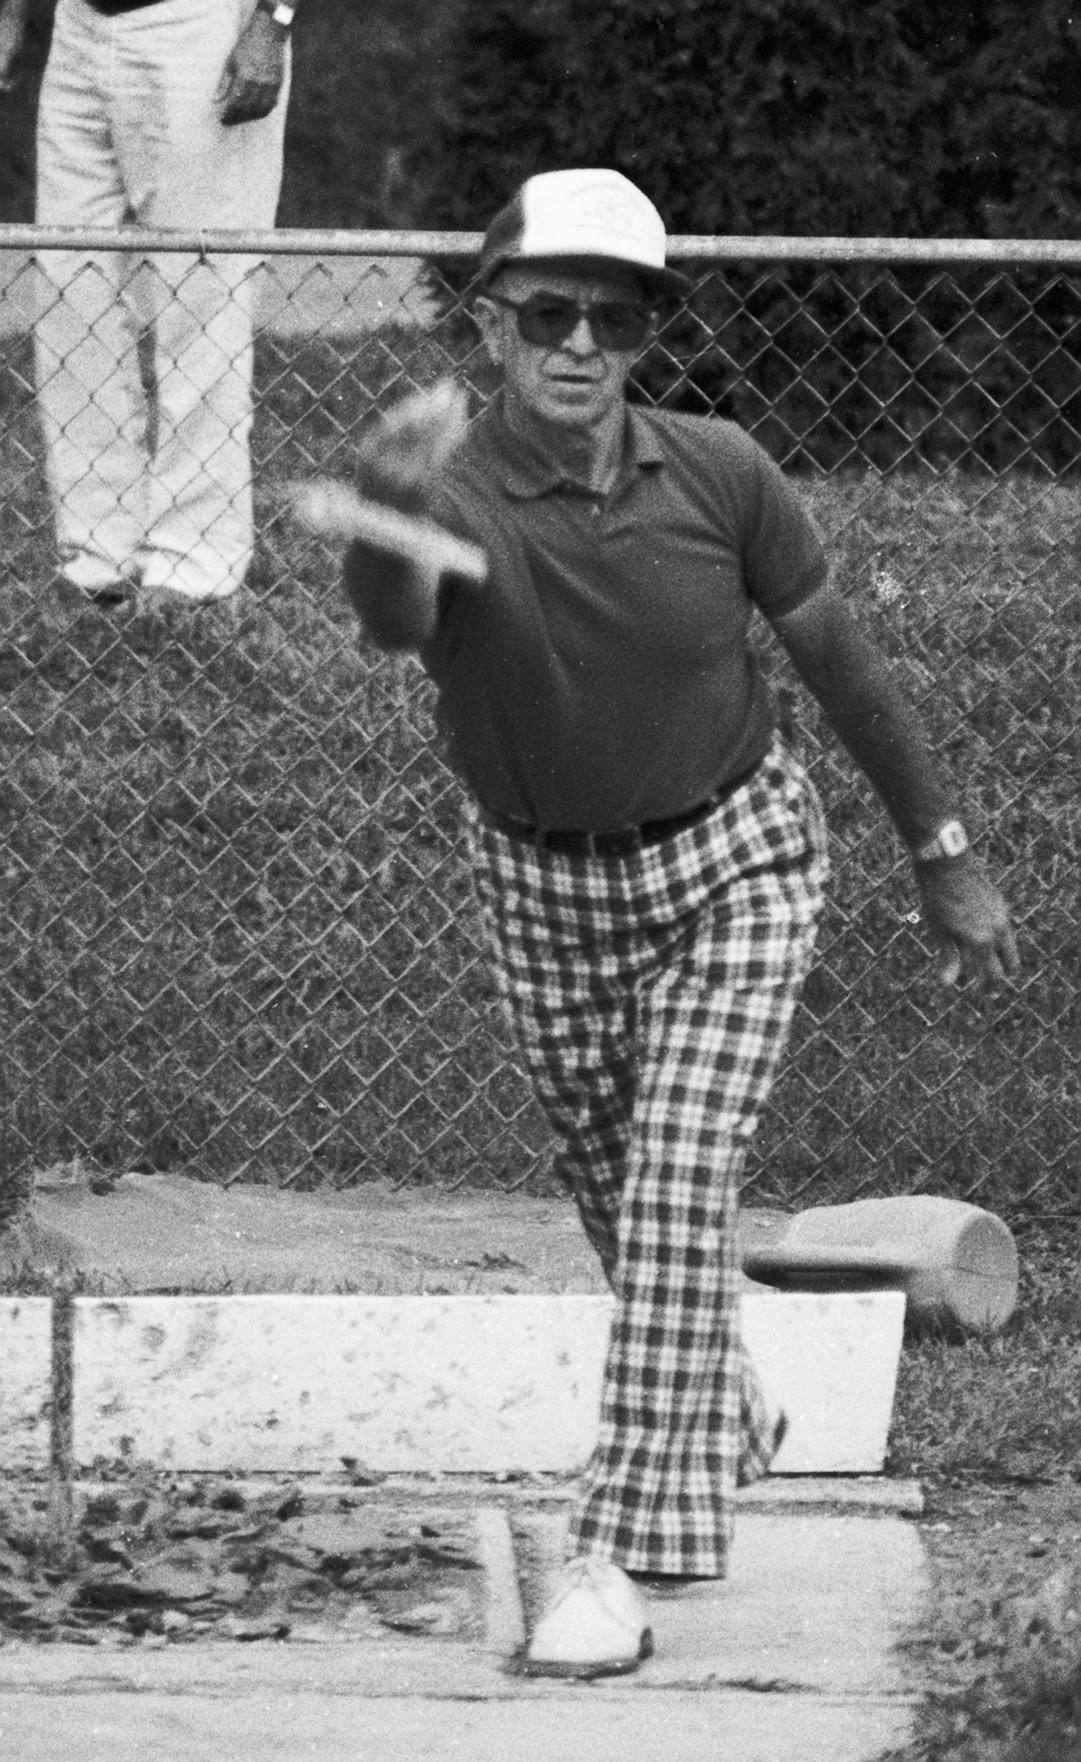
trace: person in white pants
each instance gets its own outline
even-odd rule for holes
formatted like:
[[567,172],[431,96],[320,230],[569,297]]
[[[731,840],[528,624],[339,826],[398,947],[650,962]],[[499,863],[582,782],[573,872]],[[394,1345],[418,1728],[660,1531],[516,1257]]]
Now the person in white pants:
[[[37,385],[63,577],[93,600],[115,603],[137,582],[200,602],[224,598],[241,586],[254,551],[250,459],[253,297],[258,259],[244,256],[42,250],[37,257],[43,280],[42,308],[35,332]],[[234,230],[272,228],[280,190],[289,74],[289,34],[297,0],[59,0],[38,108],[37,221],[46,226]],[[8,0],[0,21],[0,80],[9,75],[28,0]],[[147,385],[140,362],[140,337],[149,340]]]

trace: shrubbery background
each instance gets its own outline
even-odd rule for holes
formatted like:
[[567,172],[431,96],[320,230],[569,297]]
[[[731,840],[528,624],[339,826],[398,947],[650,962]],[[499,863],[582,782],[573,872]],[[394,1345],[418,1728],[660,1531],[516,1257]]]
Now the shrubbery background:
[[1077,98],[1081,58],[1081,20],[1063,0],[983,0],[951,6],[936,0],[617,0],[587,7],[572,0],[462,0],[429,151],[425,154],[424,218],[442,225],[475,226],[529,170],[571,162],[613,164],[643,185],[675,232],[1024,237],[1074,235],[1081,210],[1081,119]]

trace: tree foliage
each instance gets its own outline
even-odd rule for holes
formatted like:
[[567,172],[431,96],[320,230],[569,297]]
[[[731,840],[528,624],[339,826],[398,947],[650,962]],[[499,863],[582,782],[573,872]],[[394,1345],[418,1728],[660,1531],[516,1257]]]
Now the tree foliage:
[[477,227],[529,171],[564,165],[607,164],[621,169],[652,195],[673,232],[952,236],[1049,236],[1073,233],[1081,216],[1081,120],[1076,94],[1081,63],[1081,26],[1063,0],[981,0],[946,7],[938,0],[608,0],[586,7],[574,0],[460,0],[455,52],[430,143],[419,155],[415,188],[424,220],[439,226]]
[[[526,175],[558,166],[601,164],[620,168],[654,199],[672,234],[1009,238],[1075,236],[1081,219],[1081,19],[1057,0],[645,0],[458,0],[454,49],[433,131],[413,178],[417,219],[436,227],[479,229]],[[1081,465],[1081,316],[1071,277],[1036,269],[990,278],[982,270],[791,265],[763,274],[761,266],[732,264],[699,277],[691,309],[675,316],[638,374],[646,394],[688,409],[718,410],[745,423],[789,464],[973,463],[1070,471]]]

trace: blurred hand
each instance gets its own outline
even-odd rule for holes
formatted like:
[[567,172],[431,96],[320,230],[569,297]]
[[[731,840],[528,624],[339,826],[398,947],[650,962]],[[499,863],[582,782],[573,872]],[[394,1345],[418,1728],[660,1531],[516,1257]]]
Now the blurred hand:
[[286,55],[286,36],[265,11],[256,10],[244,28],[226,63],[217,93],[223,125],[232,126],[260,120],[270,114],[277,104],[285,77]]
[[452,379],[444,379],[432,387],[407,396],[362,432],[358,447],[362,481],[372,494],[411,511],[423,510],[445,464],[466,431],[468,416],[466,394]]
[[17,82],[14,76],[16,63],[21,50],[25,34],[26,6],[23,0],[9,0],[0,11],[0,93],[13,91]]
[[954,985],[964,978],[998,982],[1015,976],[1019,969],[1019,955],[1006,901],[970,851],[961,857],[917,866],[917,877],[928,927],[938,952],[940,978],[944,984]]

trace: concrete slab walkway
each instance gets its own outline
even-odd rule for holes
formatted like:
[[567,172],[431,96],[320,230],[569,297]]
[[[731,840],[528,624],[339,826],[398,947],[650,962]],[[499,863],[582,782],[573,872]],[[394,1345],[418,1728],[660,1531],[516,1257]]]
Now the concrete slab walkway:
[[[432,1640],[354,1644],[209,1643],[113,1649],[15,1643],[0,1648],[0,1745],[13,1762],[221,1762],[266,1762],[316,1756],[323,1762],[431,1762],[460,1755],[474,1762],[711,1762],[870,1762],[908,1737],[917,1699],[899,1649],[919,1628],[928,1592],[926,1567],[916,1529],[896,1516],[755,1510],[742,1516],[732,1576],[725,1584],[650,1602],[657,1654],[632,1678],[572,1686],[516,1677],[497,1647],[499,1620],[484,1645]],[[531,1587],[536,1595],[559,1553],[564,1515],[547,1509],[529,1519],[539,1554]]]
[[470,1702],[419,1697],[356,1701],[352,1696],[318,1690],[274,1691],[249,1701],[235,1696],[144,1694],[132,1697],[79,1694],[39,1705],[23,1702],[6,1728],[5,1754],[25,1762],[224,1762],[293,1762],[310,1757],[322,1762],[440,1762],[459,1757],[475,1762],[716,1762],[855,1762],[872,1762],[899,1740],[903,1723],[895,1706],[831,1700],[799,1705],[741,1692],[706,1697],[692,1692],[639,1694],[632,1702],[602,1691],[558,1696],[547,1700]]

